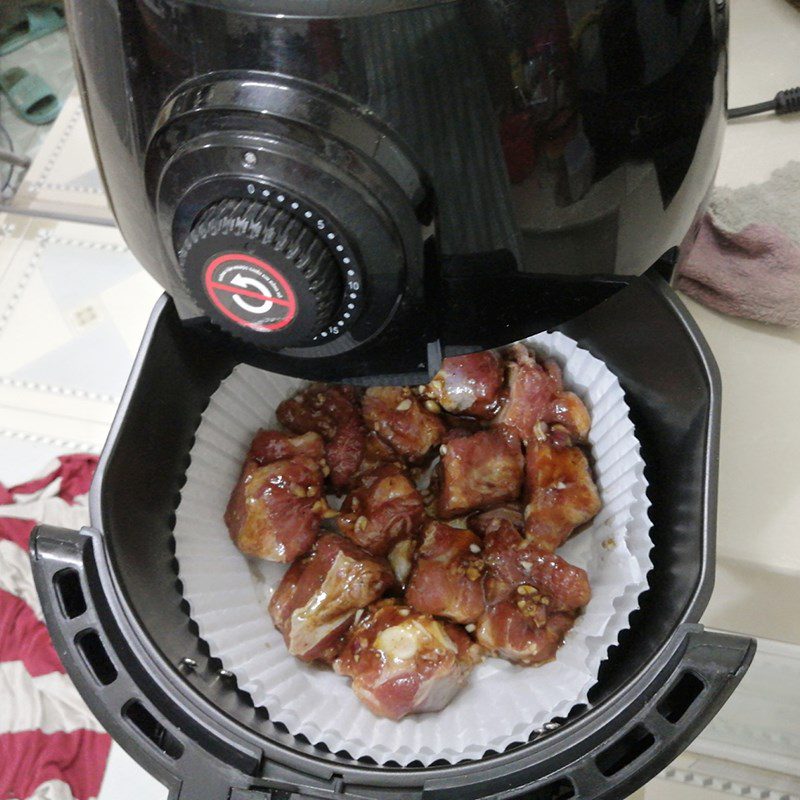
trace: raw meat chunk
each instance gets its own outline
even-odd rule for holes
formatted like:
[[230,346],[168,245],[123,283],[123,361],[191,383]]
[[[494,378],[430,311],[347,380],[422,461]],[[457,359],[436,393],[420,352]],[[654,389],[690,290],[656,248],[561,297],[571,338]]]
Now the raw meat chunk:
[[414,395],[408,387],[371,387],[365,393],[362,405],[365,422],[370,429],[376,432],[383,441],[388,444],[406,461],[412,464],[423,462],[428,456],[433,448],[439,445],[445,432],[444,424],[438,415],[426,409],[420,399]]
[[496,413],[499,407],[498,399],[503,384],[504,372],[502,360],[495,351],[484,351],[463,356],[452,357],[444,359],[441,368],[424,390],[424,395],[435,401],[446,411],[453,414],[489,419]]
[[345,498],[338,521],[339,531],[374,555],[386,556],[394,545],[417,534],[425,517],[424,501],[414,484],[396,465],[386,465],[360,477],[360,486],[351,491]]
[[318,534],[321,521],[330,511],[323,494],[323,471],[319,460],[305,456],[292,456],[261,465],[255,458],[247,460],[231,496],[224,517],[230,536],[238,548],[245,554],[279,562],[292,562],[312,546]]
[[519,496],[523,478],[524,460],[518,439],[511,432],[494,429],[456,438],[451,438],[440,448],[441,458],[438,475],[439,485],[437,508],[440,517],[450,518],[511,500]]
[[390,600],[372,606],[350,632],[347,643],[334,664],[336,672],[351,677],[353,690],[361,701],[376,715],[398,720],[410,714],[442,710],[465,683],[473,667],[480,659],[480,650],[463,630],[457,626],[439,621]]
[[283,635],[290,653],[305,661],[318,660],[330,663],[334,660],[343,646],[345,637],[360,611],[379,598],[394,585],[394,576],[386,560],[373,557],[351,542],[338,535],[330,533],[321,536],[310,556],[294,563],[284,576],[272,597],[269,610],[276,627]]
[[529,443],[526,455],[525,518],[525,535],[543,550],[553,552],[569,537],[575,528],[591,520],[601,508],[601,503],[588,461],[581,449],[572,445],[572,439],[567,431],[558,425],[549,430],[544,423],[538,423],[534,437]]
[[426,527],[406,593],[406,601],[416,610],[464,624],[475,622],[483,614],[485,606],[482,583],[484,568],[481,540],[469,530],[455,528],[443,523],[432,521]]
[[358,390],[354,387],[341,385],[313,384],[279,405],[276,413],[279,421],[290,430],[296,433],[316,432],[326,440],[326,457],[330,472],[330,483],[335,490],[340,491],[345,488],[361,464],[364,454],[366,432],[360,412]]
[[500,413],[494,418],[494,424],[508,426],[526,445],[532,437],[534,426],[539,422],[558,423],[566,427],[578,442],[585,441],[591,422],[588,411],[582,401],[574,393],[564,391],[560,366],[551,360],[541,364],[524,345],[518,344],[510,348],[508,367],[508,389]]

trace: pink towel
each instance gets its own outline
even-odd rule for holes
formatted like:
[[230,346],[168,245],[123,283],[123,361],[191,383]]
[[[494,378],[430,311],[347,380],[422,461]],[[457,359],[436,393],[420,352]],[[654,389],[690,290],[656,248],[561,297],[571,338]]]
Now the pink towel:
[[99,793],[112,740],[89,711],[66,675],[44,624],[32,577],[28,553],[28,540],[35,523],[33,517],[54,524],[74,524],[82,509],[86,513],[86,495],[98,458],[90,455],[63,456],[43,477],[10,488],[0,484],[0,798],[92,800]]
[[677,287],[691,297],[720,312],[783,326],[800,327],[800,177],[800,162],[793,162],[774,172],[767,182],[734,190],[720,188],[715,190],[708,211],[701,220],[696,239],[689,248],[685,246],[678,268]]

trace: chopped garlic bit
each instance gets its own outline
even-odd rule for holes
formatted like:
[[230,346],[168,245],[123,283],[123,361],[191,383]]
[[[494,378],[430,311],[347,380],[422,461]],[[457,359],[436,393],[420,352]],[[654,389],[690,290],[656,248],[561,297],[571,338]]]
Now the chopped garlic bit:
[[480,578],[481,574],[477,568],[473,567],[469,567],[466,571],[466,577],[471,581],[476,581]]

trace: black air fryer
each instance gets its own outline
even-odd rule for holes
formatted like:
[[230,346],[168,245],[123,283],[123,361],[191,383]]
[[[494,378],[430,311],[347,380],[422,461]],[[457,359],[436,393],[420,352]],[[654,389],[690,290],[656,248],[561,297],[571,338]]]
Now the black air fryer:
[[[674,759],[717,712],[745,672],[755,650],[752,640],[706,631],[697,623],[712,590],[720,392],[717,368],[698,329],[669,286],[677,246],[690,232],[715,171],[724,123],[727,17],[725,0],[73,0],[68,12],[84,106],[109,199],[129,248],[167,291],[154,311],[91,490],[91,526],[78,532],[40,526],[31,545],[37,586],[57,650],[92,711],[128,752],[183,800],[297,800],[301,798],[597,800],[626,797]],[[286,374],[325,380],[420,382],[447,356],[504,344],[546,329],[560,330],[607,363],[624,387],[647,468],[654,548],[648,591],[603,666],[588,703],[506,750],[454,765],[380,765],[291,736],[243,693],[199,638],[177,579],[172,528],[196,427],[216,387],[241,362]]]

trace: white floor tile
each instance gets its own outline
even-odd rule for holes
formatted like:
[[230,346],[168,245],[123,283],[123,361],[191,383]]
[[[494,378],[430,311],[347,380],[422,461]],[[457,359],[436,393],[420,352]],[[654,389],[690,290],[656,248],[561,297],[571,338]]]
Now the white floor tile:
[[98,171],[78,94],[76,89],[66,100],[63,110],[47,135],[40,144],[36,157],[10,203],[10,207],[18,211],[113,225],[113,219]]
[[724,795],[713,789],[700,787],[689,784],[684,786],[676,782],[657,779],[647,785],[644,796],[644,800],[723,800]]
[[53,454],[80,450],[98,452],[103,445],[149,315],[162,289],[134,262],[116,230],[109,227],[0,214],[0,436],[10,447],[0,448],[0,480],[8,482],[20,473],[20,443],[29,443],[33,451],[25,463],[46,462]]
[[97,800],[166,800],[168,793],[166,788],[142,768],[115,742],[111,748],[107,765]]

